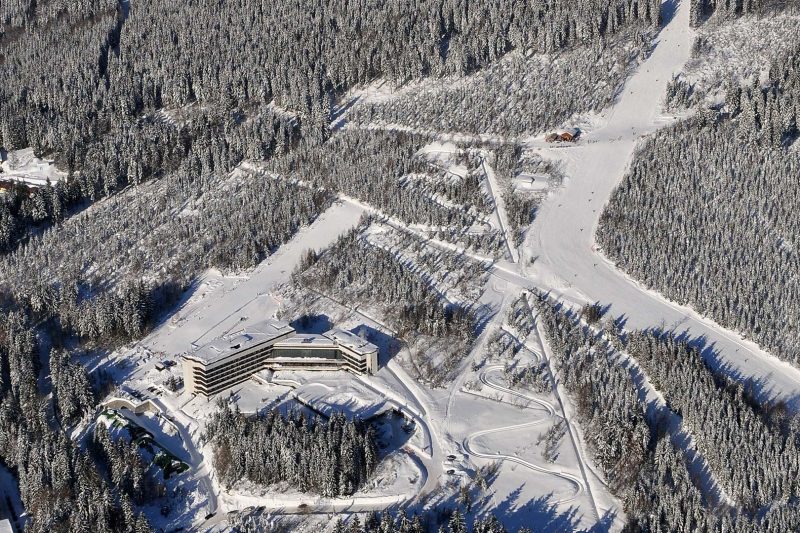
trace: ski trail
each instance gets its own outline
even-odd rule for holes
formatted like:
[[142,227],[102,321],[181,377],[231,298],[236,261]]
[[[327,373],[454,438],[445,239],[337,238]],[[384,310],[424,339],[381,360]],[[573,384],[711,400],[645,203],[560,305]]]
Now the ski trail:
[[519,251],[513,244],[513,238],[502,191],[494,170],[491,166],[486,164],[485,156],[481,158],[481,164],[489,191],[494,204],[494,208],[506,246],[510,259],[514,263],[519,263]]
[[485,369],[479,376],[479,380],[486,386],[495,390],[518,397],[530,402],[535,403],[543,407],[548,413],[549,418],[556,416],[556,408],[550,403],[542,400],[511,389],[493,382],[487,378],[487,374],[494,371],[502,371],[503,367],[499,365],[495,365]]
[[582,303],[595,301],[611,305],[610,314],[626,318],[625,329],[672,328],[693,338],[706,339],[706,345],[719,355],[719,364],[732,373],[764,381],[775,396],[792,399],[800,388],[800,370],[770,354],[755,343],[701,315],[688,306],[677,304],[648,289],[619,269],[603,255],[594,238],[600,216],[614,189],[625,174],[639,139],[673,121],[661,115],[661,101],[672,75],[680,71],[689,57],[694,33],[689,26],[689,1],[683,0],[677,6],[670,0],[665,6],[666,24],[656,39],[652,52],[627,82],[605,125],[596,130],[587,132],[583,143],[566,150],[548,150],[541,146],[542,156],[561,159],[567,179],[564,184],[541,208],[527,235],[525,257],[539,257],[526,273],[497,271],[497,275],[509,279],[519,278],[569,301]]
[[[575,501],[585,490],[584,482],[577,477],[559,470],[549,469],[542,467],[513,455],[504,454],[499,452],[493,453],[479,451],[474,447],[473,442],[477,438],[488,435],[527,428],[539,425],[553,419],[556,415],[554,407],[550,403],[507,388],[490,381],[485,374],[502,369],[501,365],[496,365],[487,368],[481,372],[479,378],[482,383],[492,389],[526,399],[544,408],[548,412],[545,417],[528,422],[483,430],[473,433],[464,438],[462,444],[464,451],[471,455],[482,458],[514,462],[536,472],[552,475],[564,480],[574,487],[574,493],[570,496],[553,501],[561,504]],[[530,405],[524,407],[531,409]]]

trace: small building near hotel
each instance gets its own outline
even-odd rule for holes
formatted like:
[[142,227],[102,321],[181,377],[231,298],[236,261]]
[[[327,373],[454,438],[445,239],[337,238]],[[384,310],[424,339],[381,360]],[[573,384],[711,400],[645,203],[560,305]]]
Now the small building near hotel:
[[299,334],[289,324],[274,320],[267,320],[220,337],[183,356],[184,383],[187,391],[209,397],[247,380],[254,374],[264,369],[279,370],[283,369],[302,370],[344,370],[359,374],[372,374],[378,370],[378,347],[346,330],[334,329],[322,334]]

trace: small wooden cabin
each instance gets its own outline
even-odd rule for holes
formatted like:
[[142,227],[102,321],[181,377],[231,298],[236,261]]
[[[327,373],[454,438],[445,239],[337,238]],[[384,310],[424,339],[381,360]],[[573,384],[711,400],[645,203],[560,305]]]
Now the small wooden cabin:
[[562,141],[573,142],[579,138],[581,131],[577,128],[569,128],[562,132],[560,137]]
[[556,132],[552,132],[552,133],[547,134],[544,139],[546,142],[551,143],[556,141],[560,139],[560,137]]

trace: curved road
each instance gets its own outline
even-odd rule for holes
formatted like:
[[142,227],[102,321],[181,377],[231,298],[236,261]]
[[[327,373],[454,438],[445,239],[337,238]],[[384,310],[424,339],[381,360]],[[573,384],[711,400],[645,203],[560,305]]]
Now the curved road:
[[575,489],[574,493],[568,497],[555,500],[556,503],[567,503],[573,501],[583,493],[585,489],[583,482],[577,477],[557,470],[548,469],[537,465],[516,456],[499,453],[482,452],[474,448],[472,441],[482,436],[535,426],[553,419],[555,415],[555,410],[552,405],[546,402],[494,383],[486,377],[487,373],[503,369],[499,366],[492,366],[484,370],[479,377],[480,381],[489,388],[523,398],[544,407],[547,412],[545,417],[524,423],[483,430],[471,434],[463,440],[463,450],[476,457],[514,462],[536,472],[552,475],[562,479],[571,484]]
[[[408,502],[422,494],[433,490],[438,483],[438,477],[441,473],[441,448],[426,420],[427,415],[422,399],[392,370],[394,377],[409,395],[407,399],[415,403],[416,407],[397,401],[388,391],[379,389],[375,383],[362,378],[361,382],[401,410],[406,416],[410,416],[422,430],[431,452],[429,458],[413,453],[409,446],[402,451],[419,468],[422,487],[415,493],[382,495],[377,497],[367,496],[354,496],[338,498],[321,498],[310,495],[307,499],[288,500],[271,502],[268,498],[253,497],[254,505],[264,506],[270,513],[287,514],[323,514],[345,512],[358,512],[381,511],[392,505]],[[209,531],[227,520],[227,514],[219,512],[216,495],[210,492],[213,498],[210,508],[214,514],[191,527],[191,531]],[[273,381],[294,388],[301,386],[300,382],[282,377]],[[200,455],[203,479],[210,484],[206,467]],[[199,453],[189,438],[194,454]],[[327,384],[316,384],[329,388]],[[232,509],[228,512],[237,512]]]
[[525,394],[493,382],[488,379],[486,375],[490,372],[498,371],[502,371],[503,367],[499,365],[494,365],[486,368],[479,376],[479,380],[486,386],[495,390],[514,396],[518,397],[530,402],[536,403],[545,409],[548,413],[548,418],[553,418],[556,414],[556,410],[554,406],[548,402]]

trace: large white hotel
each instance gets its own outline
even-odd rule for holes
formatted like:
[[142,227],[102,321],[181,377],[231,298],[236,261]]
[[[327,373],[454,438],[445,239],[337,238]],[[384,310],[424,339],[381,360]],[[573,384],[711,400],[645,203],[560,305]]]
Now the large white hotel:
[[322,334],[299,334],[287,323],[274,320],[267,320],[220,337],[183,356],[184,383],[187,391],[209,397],[247,380],[254,374],[264,369],[325,370],[344,370],[359,374],[374,374],[378,368],[378,347],[346,330],[334,329]]

